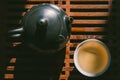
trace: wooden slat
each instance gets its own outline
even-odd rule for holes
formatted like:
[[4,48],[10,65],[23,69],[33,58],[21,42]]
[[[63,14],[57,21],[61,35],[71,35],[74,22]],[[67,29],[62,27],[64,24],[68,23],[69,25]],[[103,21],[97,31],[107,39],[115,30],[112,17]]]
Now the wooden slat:
[[98,5],[92,4],[82,4],[84,5],[80,4],[82,5],[73,5],[67,6],[63,5],[62,7],[64,8],[65,7],[70,7],[72,9],[108,9],[110,7],[108,5],[104,4],[96,4]]
[[15,66],[7,66],[7,70],[13,71],[15,68]]
[[107,20],[75,20],[74,19],[73,24],[106,24]]
[[13,47],[17,46],[18,45],[22,44],[22,42],[14,42],[13,44],[12,42]]
[[58,6],[60,7],[62,4],[62,0],[58,0]]
[[10,63],[16,63],[16,58],[11,58],[10,61]]
[[[89,1],[90,3],[90,1],[92,2],[96,1],[99,2],[103,1],[101,2],[105,1],[109,1],[107,0],[71,0],[69,1],[81,2]],[[43,2],[43,0],[26,0],[30,2],[32,1],[35,2],[36,1]],[[47,1],[51,1],[49,0],[44,0]],[[55,0],[53,1],[57,1],[59,0]],[[63,0],[61,1],[65,1],[67,0]]]
[[[69,47],[73,47],[75,48],[81,43],[70,43],[71,46]],[[72,52],[72,54],[73,54],[73,53]]]
[[100,32],[104,31],[104,28],[102,27],[72,27],[72,32]]
[[92,38],[95,39],[103,39],[104,37],[104,35],[72,35],[71,34],[70,39],[75,39],[80,40]]
[[[71,0],[69,1],[80,2],[106,2],[110,0]],[[26,0],[29,2],[46,2],[44,1],[48,2],[52,0],[50,0]],[[17,1],[15,0],[9,0],[12,1]],[[19,0],[22,1],[27,1],[25,0]],[[53,1],[57,1],[59,0],[55,0]],[[61,1],[65,1],[67,0],[63,0]]]
[[[85,4],[87,5],[83,4],[85,5],[71,5],[69,6],[65,5],[61,5],[61,8],[64,8],[68,7],[72,9],[109,9],[109,5],[105,4],[97,4],[99,5],[91,4]],[[38,4],[26,4],[25,7],[27,9],[29,9]],[[20,4],[18,5],[12,5],[7,9],[12,8],[22,8]]]
[[73,55],[74,53],[74,51],[69,51],[69,55]]
[[62,71],[72,71],[74,67],[63,67]]
[[60,79],[58,80],[69,80],[65,78],[69,76],[65,75],[60,75]]
[[[51,0],[50,3],[55,4],[55,0]],[[30,1],[31,3],[31,0]]]
[[76,46],[80,43],[70,43],[70,47],[78,47]]
[[14,74],[4,74],[4,78],[7,79],[14,79]]
[[74,62],[73,59],[65,59],[64,63],[73,63]]
[[108,16],[110,14],[107,12],[70,12],[70,16],[81,16],[90,17],[103,16]]
[[[96,1],[99,2],[103,1],[101,2],[105,1],[109,1],[107,0],[71,0],[69,1],[73,1],[78,2],[76,1],[81,2],[85,2],[89,1],[90,2],[91,1],[92,2]],[[64,1],[65,0],[63,0],[63,1]]]

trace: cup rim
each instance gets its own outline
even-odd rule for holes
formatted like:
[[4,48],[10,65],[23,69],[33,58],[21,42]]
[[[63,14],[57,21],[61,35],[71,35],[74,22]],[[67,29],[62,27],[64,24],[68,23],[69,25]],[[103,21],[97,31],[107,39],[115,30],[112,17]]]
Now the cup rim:
[[[84,75],[90,77],[96,77],[101,75],[107,70],[110,65],[111,60],[110,51],[106,45],[101,41],[96,39],[88,39],[86,40],[85,40],[78,44],[74,52],[73,58],[74,60],[74,64],[78,71]],[[77,59],[78,55],[77,57],[78,53],[79,50],[81,45],[87,42],[89,42],[90,41],[94,41],[98,42],[104,46],[105,49],[106,47],[108,58],[108,62],[105,68],[106,69],[104,69],[100,72],[96,74],[91,74],[93,73],[86,72],[79,66],[78,61],[78,57]]]

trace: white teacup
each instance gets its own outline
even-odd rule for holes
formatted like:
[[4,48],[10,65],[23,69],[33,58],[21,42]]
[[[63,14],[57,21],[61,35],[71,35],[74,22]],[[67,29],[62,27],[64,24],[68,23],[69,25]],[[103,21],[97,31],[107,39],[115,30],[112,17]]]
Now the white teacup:
[[77,47],[74,53],[74,62],[75,66],[79,72],[86,76],[91,77],[96,77],[104,73],[108,68],[110,64],[111,58],[110,53],[108,48],[104,43],[99,40],[95,39],[90,39],[86,40],[80,43]]

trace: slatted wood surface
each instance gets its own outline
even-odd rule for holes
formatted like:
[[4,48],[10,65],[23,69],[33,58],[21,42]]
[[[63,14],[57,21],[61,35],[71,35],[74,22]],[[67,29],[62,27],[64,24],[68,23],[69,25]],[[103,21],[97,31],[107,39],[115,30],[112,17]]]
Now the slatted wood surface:
[[[111,0],[10,0],[8,1],[9,5],[8,11],[9,9],[8,18],[8,28],[10,28],[14,26],[21,26],[21,24],[19,24],[20,19],[21,19],[25,12],[26,11],[31,8],[31,7],[40,3],[52,3],[57,5],[65,10],[68,15],[74,18],[73,24],[72,24],[70,41],[67,43],[66,48],[66,54],[64,62],[65,65],[63,67],[61,72],[60,79],[58,80],[68,80],[69,75],[70,77],[70,72],[74,69],[73,58],[74,51],[77,45],[82,41],[86,39],[92,38],[101,39],[99,40],[104,40],[106,34],[105,33],[105,29],[107,26],[107,24],[109,13],[110,8],[111,4]],[[12,73],[7,73],[4,75],[5,79],[5,80],[7,79],[14,80],[14,76],[16,76]],[[14,66],[8,65],[6,69],[9,70],[14,70],[15,64]],[[14,62],[16,63],[16,58],[11,58],[9,63]],[[13,46],[14,46],[18,44],[21,44],[21,41],[18,41],[13,44]]]

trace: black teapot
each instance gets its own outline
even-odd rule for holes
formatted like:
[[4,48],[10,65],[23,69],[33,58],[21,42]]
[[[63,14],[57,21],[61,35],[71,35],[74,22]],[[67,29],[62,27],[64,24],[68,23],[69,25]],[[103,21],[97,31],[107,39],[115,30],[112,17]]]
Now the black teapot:
[[[25,44],[36,50],[40,52],[55,52],[60,50],[65,47],[68,40],[69,40],[71,29],[71,24],[73,20],[73,18],[67,16],[67,15],[64,10],[63,10],[55,5],[53,4],[44,3],[37,5],[28,10],[27,11],[25,15],[24,15],[22,20],[21,21],[22,26],[20,28],[14,29],[8,31],[9,36],[9,37],[13,38],[12,37],[16,38],[19,37],[23,37],[23,44]],[[22,33],[18,35],[14,35],[18,32]]]

